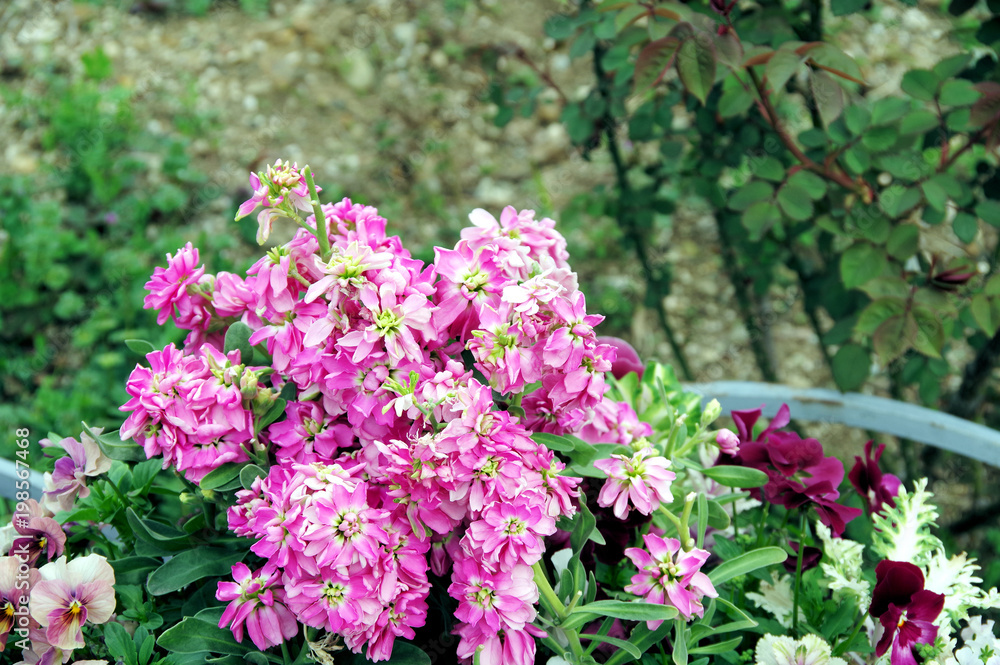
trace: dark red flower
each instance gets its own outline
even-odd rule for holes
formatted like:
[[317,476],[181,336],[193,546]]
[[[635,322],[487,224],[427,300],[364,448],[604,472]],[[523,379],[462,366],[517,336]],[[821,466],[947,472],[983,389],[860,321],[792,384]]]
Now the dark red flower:
[[913,563],[884,560],[876,567],[876,582],[869,611],[871,617],[879,619],[884,631],[876,647],[876,654],[879,658],[892,648],[890,659],[892,665],[916,665],[913,649],[914,644],[932,644],[937,637],[937,627],[933,623],[944,607],[944,595],[924,589],[925,580],[922,571]]
[[67,536],[57,521],[50,517],[43,516],[43,511],[39,504],[33,499],[28,499],[26,512],[13,514],[13,527],[20,537],[15,538],[9,554],[17,557],[30,566],[34,566],[44,550],[49,561],[53,561],[63,553]]
[[862,498],[869,514],[880,512],[885,504],[895,508],[895,498],[898,494],[901,484],[900,479],[892,474],[883,473],[878,464],[881,456],[885,448],[885,444],[880,444],[872,456],[873,441],[868,441],[865,446],[865,459],[855,455],[855,463],[848,476],[851,483],[854,488]]
[[839,494],[838,488],[844,477],[844,466],[834,457],[824,457],[821,444],[813,438],[802,439],[797,433],[780,430],[791,420],[788,406],[783,404],[766,429],[753,439],[753,428],[761,414],[761,409],[731,412],[741,439],[737,455],[720,455],[720,463],[741,465],[758,469],[768,474],[769,480],[765,486],[751,491],[753,497],[783,506],[788,509],[815,507],[820,519],[837,536],[842,534],[848,522],[861,514],[862,510],[838,504]]
[[[806,546],[803,552],[802,572],[806,571],[818,565],[822,557],[822,550],[816,547],[810,546]],[[789,556],[783,563],[784,568],[788,573],[795,574],[797,566],[797,555],[799,548],[799,543],[791,542],[790,545],[795,554],[794,556]]]

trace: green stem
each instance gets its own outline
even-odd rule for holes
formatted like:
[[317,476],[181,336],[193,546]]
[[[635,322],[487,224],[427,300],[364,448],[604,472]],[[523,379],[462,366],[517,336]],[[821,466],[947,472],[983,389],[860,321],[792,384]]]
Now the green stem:
[[[560,620],[565,619],[569,611],[556,594],[553,589],[542,566],[540,561],[533,564],[534,580],[538,587],[541,598],[549,608]],[[573,630],[562,629],[568,640],[570,648],[576,657],[577,663],[583,657],[583,649],[577,631]]]
[[532,566],[534,573],[534,581],[538,587],[541,598],[552,612],[560,619],[564,619],[567,614],[566,608],[554,591],[539,560]]
[[757,536],[756,547],[758,548],[762,546],[764,537],[764,528],[768,516],[769,508],[769,504],[765,503],[762,508],[762,512],[760,520],[757,527]]
[[680,521],[680,526],[682,530],[681,539],[681,544],[684,551],[690,551],[695,543],[690,535],[690,530],[689,523],[692,510],[697,494],[692,492],[685,498],[685,503]]
[[844,640],[837,643],[832,650],[832,655],[836,657],[841,655],[851,645],[863,626],[868,614],[863,612],[859,620],[858,620],[849,636]]
[[331,254],[325,215],[322,209],[310,167],[306,166],[303,170],[310,196],[310,202],[313,208],[314,215],[316,219],[317,237],[320,247],[320,255],[323,261],[329,261]]
[[800,593],[802,573],[803,558],[805,546],[805,538],[807,525],[806,518],[806,510],[801,510],[800,515],[799,544],[797,553],[796,574],[793,602],[792,629],[796,636],[798,636],[799,608]]
[[690,549],[687,545],[690,538],[689,531],[685,528],[685,523],[664,506],[660,505],[659,508],[660,512],[672,523],[677,531],[682,547],[687,551]]
[[282,642],[280,646],[282,651],[283,661],[286,665],[291,665],[292,661],[290,659],[290,655],[286,643]]

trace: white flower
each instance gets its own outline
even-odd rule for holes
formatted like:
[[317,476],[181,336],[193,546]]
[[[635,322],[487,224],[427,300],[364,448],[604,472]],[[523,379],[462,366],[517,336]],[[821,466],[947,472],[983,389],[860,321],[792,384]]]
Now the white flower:
[[[760,582],[760,593],[751,592],[746,594],[746,598],[754,602],[756,606],[772,614],[781,625],[787,628],[792,625],[792,616],[794,601],[792,586],[792,578],[789,574],[779,577],[776,583]],[[799,612],[799,621],[804,621],[805,617],[801,606]]]
[[974,563],[976,559],[969,559],[966,553],[957,554],[949,558],[943,549],[939,549],[927,565],[925,588],[945,595],[944,611],[950,619],[956,622],[967,617],[967,613],[970,608],[987,609],[996,606],[997,600],[996,588],[987,593],[977,586],[983,580],[975,575],[981,568]]
[[847,665],[843,659],[831,656],[831,646],[815,634],[808,634],[798,641],[786,636],[775,636],[767,633],[758,643],[756,650],[756,665]]
[[913,492],[908,492],[902,487],[896,500],[895,509],[885,505],[881,514],[874,514],[872,518],[876,529],[874,535],[872,547],[882,558],[897,561],[907,561],[924,568],[937,550],[943,547],[942,541],[929,532],[938,516],[936,507],[930,502],[934,495],[926,490],[927,478],[916,481]]
[[859,608],[867,608],[870,603],[870,583],[864,579],[862,572],[864,545],[845,538],[834,538],[829,528],[817,520],[814,530],[823,544],[823,556],[821,568],[828,579],[828,586],[834,593],[834,599],[839,601],[845,595],[855,597]]
[[954,653],[959,665],[1000,665],[1000,644],[993,632],[994,621],[983,621],[981,616],[975,616],[968,619],[968,626],[962,631],[961,635],[965,643],[963,647]]

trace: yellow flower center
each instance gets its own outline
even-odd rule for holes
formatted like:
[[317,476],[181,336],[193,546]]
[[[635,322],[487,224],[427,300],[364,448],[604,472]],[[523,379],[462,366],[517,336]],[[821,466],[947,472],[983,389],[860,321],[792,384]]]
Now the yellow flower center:
[[82,611],[82,605],[79,601],[75,600],[69,605],[69,611],[71,615],[75,616],[79,615]]

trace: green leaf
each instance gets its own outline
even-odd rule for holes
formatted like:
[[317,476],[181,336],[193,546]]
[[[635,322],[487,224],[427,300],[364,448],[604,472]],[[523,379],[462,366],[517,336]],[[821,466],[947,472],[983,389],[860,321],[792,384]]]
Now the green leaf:
[[140,462],[148,460],[144,450],[133,441],[122,441],[117,430],[113,432],[108,432],[98,435],[89,428],[86,423],[82,423],[83,429],[94,439],[104,455],[111,459],[126,462]]
[[144,357],[149,353],[155,352],[156,350],[152,343],[142,339],[126,339],[124,342],[127,348],[139,355]]
[[781,161],[771,156],[767,156],[761,159],[757,163],[751,162],[751,168],[753,173],[756,177],[775,182],[782,182],[785,178],[786,170]]
[[831,75],[821,70],[811,70],[809,80],[810,88],[820,116],[823,126],[828,127],[842,114],[845,103],[845,97],[843,88]]
[[871,120],[872,124],[877,126],[895,122],[904,116],[911,108],[911,103],[904,99],[897,97],[892,96],[885,97],[875,102],[872,108],[872,116]]
[[144,585],[149,572],[162,565],[161,561],[152,557],[132,556],[110,561],[109,562],[115,573],[116,584],[121,585]]
[[883,321],[874,332],[872,337],[873,347],[884,367],[904,352],[910,345],[910,341],[914,336],[916,324],[906,313],[891,316]]
[[916,187],[911,187],[903,188],[896,186],[883,191],[879,201],[883,210],[889,217],[898,219],[905,213],[911,210],[920,203],[922,197],[922,193],[920,189]]
[[616,646],[620,649],[625,651],[637,659],[642,656],[642,652],[634,645],[630,641],[610,637],[606,635],[601,635],[589,633],[580,633],[578,638],[594,641],[604,642]]
[[251,490],[254,480],[257,478],[266,478],[268,474],[264,469],[257,465],[253,464],[247,464],[242,469],[239,477],[241,486],[247,490]]
[[203,477],[198,484],[201,489],[206,490],[214,490],[227,484],[239,477],[244,464],[235,462],[224,464],[214,469]]
[[704,104],[714,84],[716,73],[716,57],[714,44],[711,37],[701,32],[697,32],[683,42],[677,53],[677,68],[680,79],[686,89]]
[[899,131],[893,126],[872,127],[862,135],[862,144],[871,151],[877,153],[886,151],[892,148],[896,144],[899,139]]
[[972,58],[972,53],[966,52],[945,59],[934,66],[933,71],[940,79],[946,81],[955,77],[964,70]]
[[726,465],[705,468],[702,473],[706,476],[727,487],[744,488],[754,488],[763,486],[767,483],[768,477],[766,473],[749,467]]
[[871,166],[871,158],[867,149],[862,144],[856,143],[846,149],[843,155],[845,165],[850,172],[857,175],[865,173]]
[[929,308],[918,305],[913,308],[912,313],[916,328],[912,346],[919,352],[931,358],[940,358],[945,342],[945,332],[940,317]]
[[895,227],[892,231],[887,242],[886,249],[890,256],[898,260],[902,261],[907,259],[915,254],[918,248],[919,240],[919,230],[916,225],[908,224],[903,224]]
[[245,365],[251,364],[253,356],[253,350],[249,340],[254,331],[249,326],[244,323],[238,321],[231,324],[225,335],[224,342],[224,350],[226,354],[238,349],[240,352],[240,362]]
[[666,605],[638,602],[627,602],[615,600],[603,600],[583,605],[577,605],[569,614],[589,614],[616,618],[624,620],[640,621],[670,620],[677,616],[677,609]]
[[287,404],[286,400],[281,398],[277,398],[268,411],[264,415],[259,417],[254,428],[255,436],[271,424],[279,420],[284,415]]
[[137,655],[137,651],[135,643],[122,624],[115,622],[109,622],[104,629],[104,635],[105,643],[108,648],[109,654],[118,660],[124,661],[125,665],[138,665]]
[[904,117],[899,126],[900,133],[905,135],[910,134],[923,134],[939,126],[940,120],[937,115],[932,112],[925,109],[920,109],[911,112]]
[[[643,653],[647,651],[650,647],[663,641],[671,630],[673,624],[665,621],[654,630],[650,630],[647,626],[645,622],[640,623],[634,628],[633,628],[629,637],[629,641],[639,649]],[[606,665],[620,665],[636,659],[628,652],[623,650],[615,653],[606,661]]]
[[748,232],[751,240],[758,241],[763,238],[770,228],[781,221],[781,212],[770,200],[756,202],[748,207],[741,216],[741,222]]
[[133,532],[137,539],[153,544],[162,549],[174,551],[188,548],[191,543],[190,537],[187,533],[153,520],[140,518],[130,506],[126,511],[126,518]]
[[748,111],[753,104],[754,98],[750,92],[737,82],[737,83],[730,85],[729,81],[737,81],[736,77],[729,77],[723,85],[723,92],[719,100],[718,107],[718,111],[721,117],[728,118],[740,115]]
[[721,584],[731,579],[759,569],[784,562],[787,558],[787,553],[779,547],[768,546],[750,551],[722,563],[710,572],[708,576],[716,588]]
[[811,218],[813,214],[812,196],[810,191],[789,182],[784,185],[778,190],[777,197],[777,201],[783,213],[793,220],[800,221],[805,221]]
[[231,575],[232,566],[240,561],[245,556],[245,552],[205,547],[200,547],[179,553],[150,574],[147,583],[147,590],[151,595],[158,596],[177,591],[198,580],[209,577],[219,577]]
[[574,527],[570,536],[570,543],[574,555],[578,555],[596,528],[597,519],[589,509],[584,501],[580,501],[580,509],[574,523]]
[[971,243],[976,237],[978,233],[978,222],[976,217],[967,213],[958,213],[953,221],[953,230],[958,238],[965,243]]
[[755,180],[736,190],[737,191],[729,198],[728,205],[732,210],[742,211],[746,210],[753,204],[761,201],[770,200],[773,195],[774,189],[772,185],[766,182],[759,180]]
[[572,16],[565,14],[559,14],[557,13],[550,16],[544,23],[544,30],[545,34],[555,40],[563,40],[573,35],[577,28],[576,22]]
[[893,316],[902,313],[905,309],[905,299],[896,297],[888,297],[874,300],[862,311],[855,326],[855,332],[866,335],[872,335],[883,322]]
[[187,617],[161,634],[157,640],[157,645],[170,652],[185,654],[208,652],[240,656],[257,650],[247,638],[243,643],[237,643],[230,629],[221,629],[217,626],[224,608],[211,608],[202,611],[193,617]]
[[800,170],[789,177],[788,184],[804,190],[809,198],[815,201],[822,199],[827,194],[827,184],[825,180],[813,172],[805,170]]
[[842,16],[851,14],[863,10],[867,4],[869,0],[831,0],[830,7],[834,16]]
[[975,88],[973,82],[963,79],[952,79],[944,82],[941,88],[940,99],[943,104],[954,106],[965,106],[973,104],[981,97],[981,93]]
[[856,135],[860,134],[868,128],[871,121],[871,114],[866,108],[859,106],[850,106],[844,110],[843,115],[845,123],[849,131]]
[[721,642],[692,649],[689,652],[690,655],[712,655],[724,653],[735,650],[738,645],[742,642],[743,638],[742,636],[733,638]]
[[980,293],[973,296],[970,308],[972,314],[975,321],[986,334],[992,337],[1000,326],[1000,316],[997,316],[996,298],[992,298],[984,293]]
[[921,69],[916,69],[905,72],[901,82],[901,89],[910,96],[921,101],[932,101],[935,97],[941,81],[937,75],[932,71]]
[[673,62],[681,45],[681,40],[674,36],[668,36],[655,40],[646,45],[640,52],[636,62],[634,77],[634,84],[635,90],[641,92],[660,83]]
[[982,201],[976,205],[975,210],[976,215],[985,222],[996,227],[1000,227],[1000,202],[988,199]]
[[794,49],[779,48],[765,65],[766,85],[775,93],[780,93],[788,81],[795,73],[804,61],[804,56],[797,54]]
[[861,242],[851,246],[842,254],[840,264],[841,277],[845,289],[855,288],[882,274],[887,266],[887,261],[884,253],[878,248],[870,244]]
[[870,359],[867,349],[855,344],[845,344],[837,351],[832,360],[832,369],[833,377],[839,389],[844,392],[855,391],[864,385],[870,373]]
[[567,453],[571,452],[576,449],[578,443],[585,443],[581,440],[572,436],[563,436],[542,432],[531,432],[531,438],[537,443],[543,445],[553,451]]
[[921,188],[929,205],[936,210],[943,211],[947,208],[948,195],[940,185],[931,179],[921,184]]

